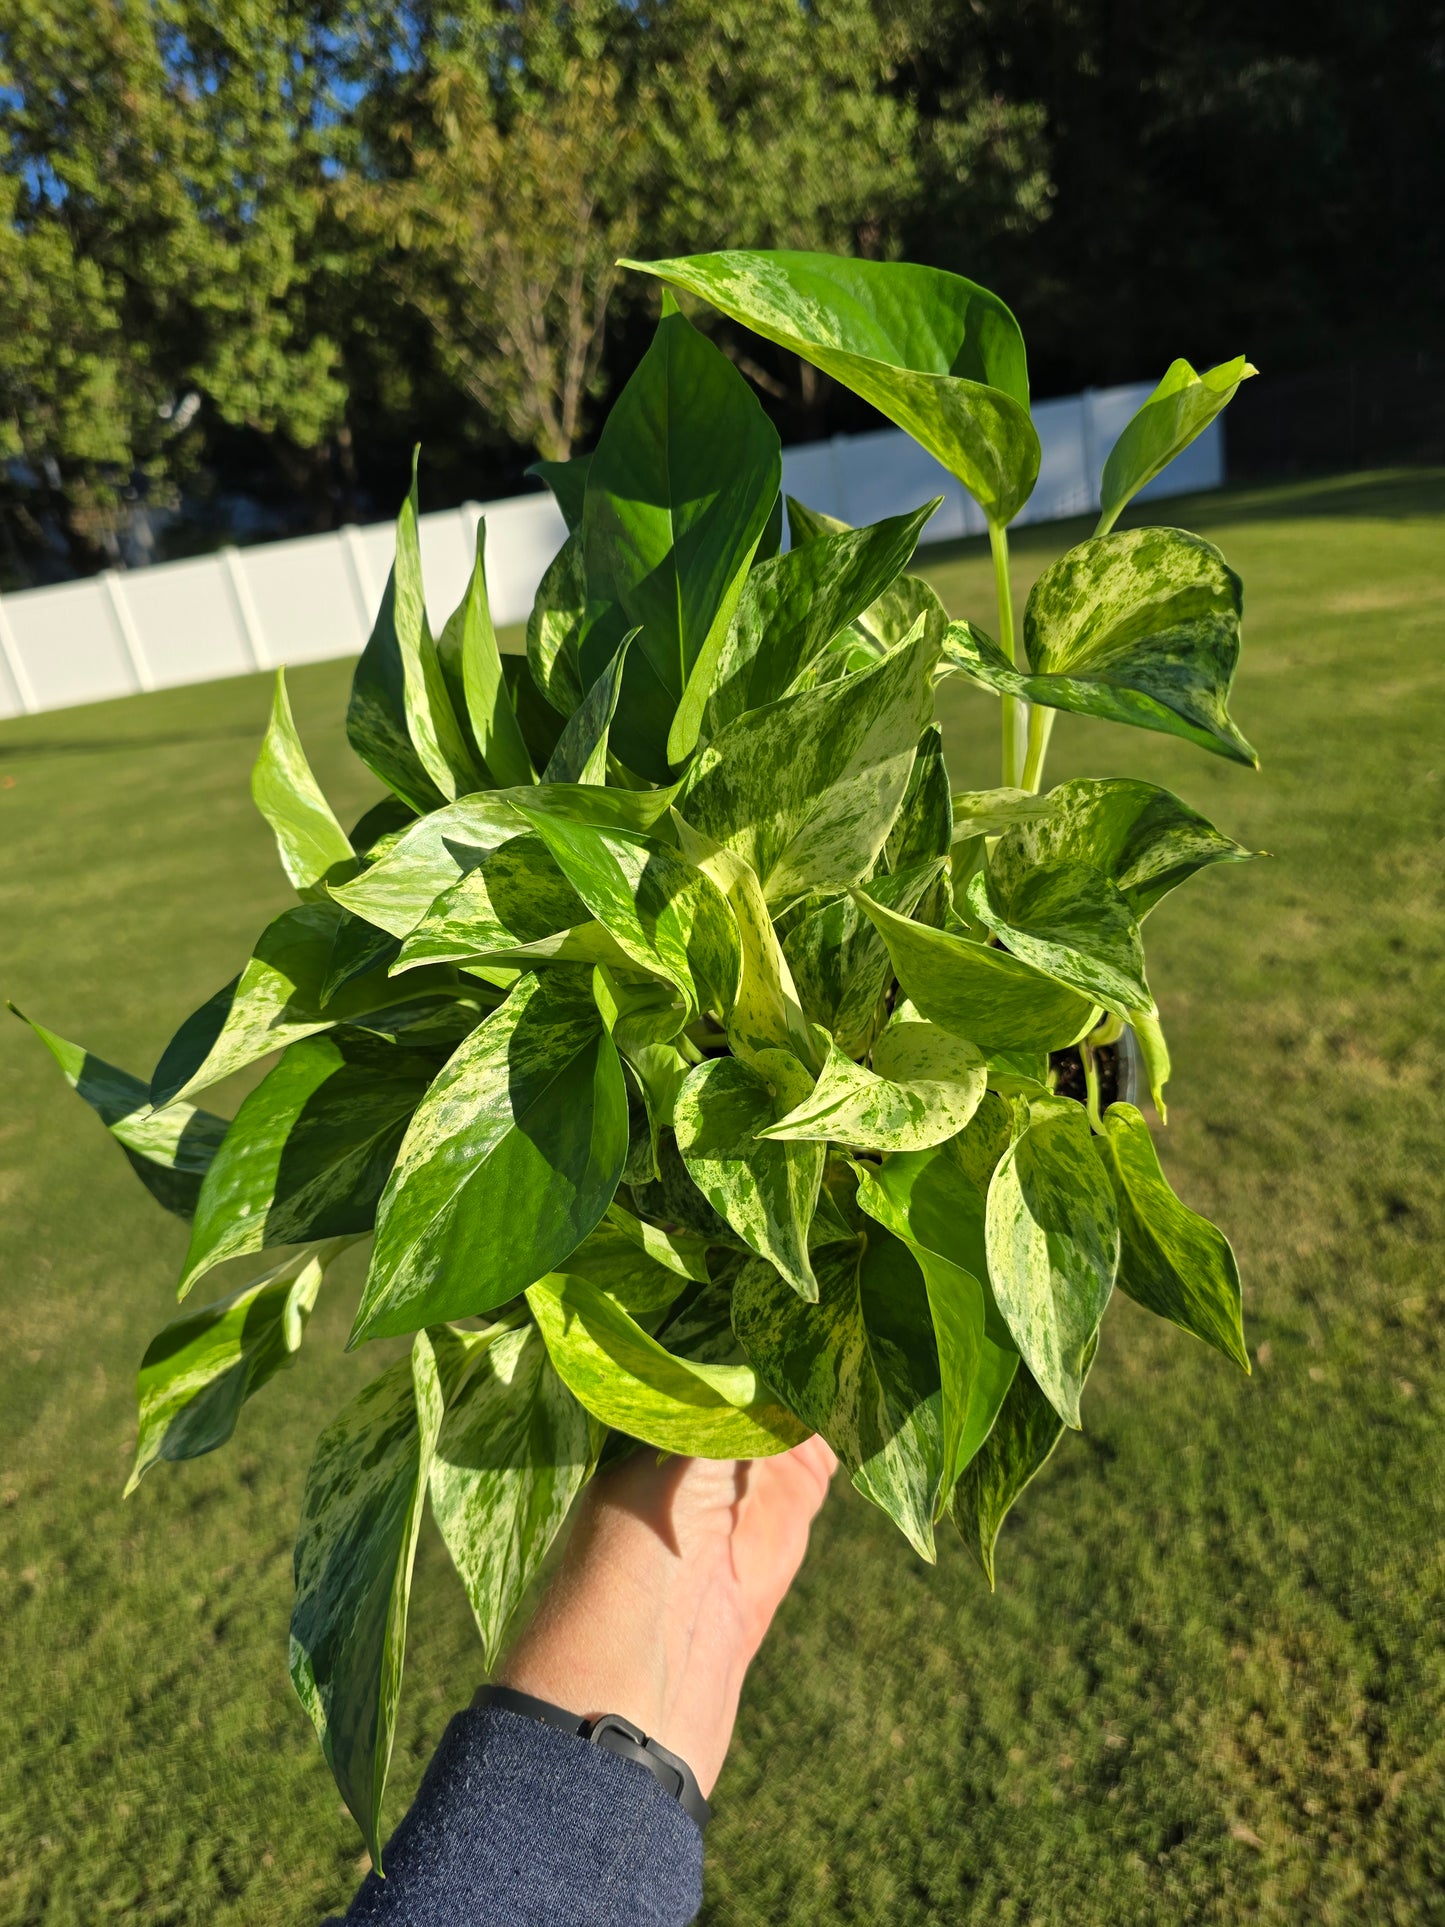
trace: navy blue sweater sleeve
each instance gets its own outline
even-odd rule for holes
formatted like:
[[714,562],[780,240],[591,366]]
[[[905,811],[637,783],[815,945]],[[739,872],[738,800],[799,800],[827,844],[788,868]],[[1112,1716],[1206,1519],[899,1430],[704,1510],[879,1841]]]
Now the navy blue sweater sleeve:
[[682,1927],[701,1908],[702,1837],[695,1823],[645,1769],[570,1734],[498,1707],[484,1704],[452,1719],[409,1811],[384,1851],[385,1880],[369,1874],[345,1917],[346,1922],[388,1923],[393,1927]]

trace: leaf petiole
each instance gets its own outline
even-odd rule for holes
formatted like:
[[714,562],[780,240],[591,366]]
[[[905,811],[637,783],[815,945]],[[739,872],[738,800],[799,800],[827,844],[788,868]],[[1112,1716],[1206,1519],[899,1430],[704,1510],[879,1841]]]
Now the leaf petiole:
[[1100,1083],[1095,1052],[1088,1041],[1083,1041],[1079,1047],[1084,1073],[1086,1092],[1086,1107],[1089,1123],[1096,1134],[1104,1135],[1104,1127],[1100,1106]]
[[[1005,525],[989,520],[989,538],[994,564],[998,611],[999,646],[1011,666],[1016,660],[1015,625],[1007,532]],[[1002,698],[1002,783],[1006,788],[1020,787],[1020,776],[1028,729],[1029,704],[1005,693]]]
[[1043,769],[1056,711],[1038,704],[1028,705],[1027,746],[1021,787],[1032,794],[1037,794],[1041,787]]

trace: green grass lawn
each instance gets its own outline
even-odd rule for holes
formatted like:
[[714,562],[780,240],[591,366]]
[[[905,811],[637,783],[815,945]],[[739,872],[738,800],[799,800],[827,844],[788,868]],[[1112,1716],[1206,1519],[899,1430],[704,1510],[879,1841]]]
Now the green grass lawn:
[[[1445,1369],[1441,1333],[1445,686],[1445,475],[1416,473],[1226,493],[1163,507],[1219,543],[1246,580],[1246,649],[1233,710],[1265,764],[1258,776],[1163,738],[1062,717],[1050,775],[1132,773],[1165,782],[1271,861],[1203,874],[1150,920],[1151,975],[1176,1058],[1164,1158],[1180,1194],[1227,1228],[1242,1261],[1253,1378],[1123,1300],[1112,1306],[1085,1404],[1085,1434],[1068,1440],[1004,1527],[995,1595],[955,1540],[928,1569],[878,1513],[841,1488],[750,1682],[708,1845],[710,1927],[813,1923],[1445,1922]],[[184,1232],[153,1205],[32,1038],[7,1018],[0,1032],[0,1704],[0,1922],[304,1923],[343,1903],[365,1863],[284,1671],[294,1523],[314,1435],[378,1359],[341,1355],[359,1270],[333,1274],[298,1363],[249,1406],[226,1452],[154,1473],[125,1505],[134,1371],[149,1335],[170,1316]],[[245,780],[270,699],[264,679],[189,688],[0,726],[0,990],[44,1022],[128,1067],[147,1072],[177,1020],[227,977],[288,894]],[[460,1586],[423,1538],[389,1811],[399,1817],[442,1727],[479,1681],[478,1655]],[[347,663],[294,673],[292,702],[318,774],[348,821],[376,791],[343,742]],[[942,697],[956,786],[997,782],[997,705],[951,684]],[[987,558],[971,543],[930,554],[929,571],[952,608],[991,625]],[[1019,586],[1085,529],[1057,524],[1016,539]]]

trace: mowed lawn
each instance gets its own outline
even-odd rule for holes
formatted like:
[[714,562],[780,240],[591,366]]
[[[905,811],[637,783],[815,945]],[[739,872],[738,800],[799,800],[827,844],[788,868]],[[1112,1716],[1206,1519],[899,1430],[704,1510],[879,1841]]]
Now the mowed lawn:
[[[1070,1437],[1004,1528],[994,1595],[955,1539],[928,1569],[879,1514],[841,1487],[749,1685],[709,1840],[710,1927],[795,1923],[1413,1923],[1445,1920],[1445,1361],[1442,1347],[1445,767],[1445,474],[1357,477],[1161,504],[1162,514],[1217,540],[1246,580],[1246,646],[1233,709],[1265,765],[1258,776],[1160,737],[1062,718],[1050,774],[1133,773],[1166,783],[1270,859],[1197,877],[1149,920],[1151,975],[1177,1063],[1163,1157],[1180,1193],[1228,1229],[1243,1267],[1252,1378],[1122,1299],[1110,1309],[1079,1438]],[[0,1840],[0,1922],[304,1923],[343,1903],[365,1863],[285,1674],[293,1528],[314,1435],[379,1361],[340,1354],[360,1269],[333,1273],[297,1364],[251,1403],[228,1450],[186,1467],[159,1467],[125,1504],[134,1372],[149,1335],[170,1316],[183,1241],[21,1025],[0,1027]],[[40,1020],[124,1065],[147,1072],[176,1022],[229,975],[288,893],[246,785],[270,690],[257,678],[0,725],[0,990]],[[419,1561],[389,1812],[399,1817],[443,1725],[479,1682],[478,1654],[461,1591],[428,1531]],[[291,677],[297,720],[321,779],[348,821],[376,792],[343,741],[346,663]],[[941,698],[957,787],[997,782],[997,705],[955,684]],[[992,627],[986,555],[967,545],[929,555],[928,570],[952,607]],[[1086,529],[1066,524],[1016,538],[1018,585]]]

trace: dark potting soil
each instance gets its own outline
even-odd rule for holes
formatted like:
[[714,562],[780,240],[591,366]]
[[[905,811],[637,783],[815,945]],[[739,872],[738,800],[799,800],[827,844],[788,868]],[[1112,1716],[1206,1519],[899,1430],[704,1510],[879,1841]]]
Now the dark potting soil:
[[[1049,1060],[1054,1079],[1056,1093],[1084,1103],[1086,1099],[1086,1085],[1081,1053],[1076,1045],[1051,1053]],[[1099,1081],[1099,1099],[1101,1112],[1117,1099],[1119,1092],[1120,1057],[1118,1045],[1110,1043],[1097,1047],[1094,1053]]]

